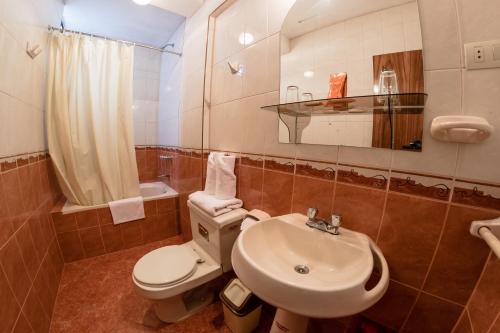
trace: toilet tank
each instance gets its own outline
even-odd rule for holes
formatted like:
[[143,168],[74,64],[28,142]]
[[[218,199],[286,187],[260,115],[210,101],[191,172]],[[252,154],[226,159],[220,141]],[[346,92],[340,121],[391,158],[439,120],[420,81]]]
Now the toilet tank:
[[218,263],[222,266],[223,273],[232,270],[231,257],[231,253],[234,243],[240,232],[240,226],[248,211],[242,208],[234,210],[216,217],[209,215],[189,201],[187,203],[189,208],[193,240],[204,250]]

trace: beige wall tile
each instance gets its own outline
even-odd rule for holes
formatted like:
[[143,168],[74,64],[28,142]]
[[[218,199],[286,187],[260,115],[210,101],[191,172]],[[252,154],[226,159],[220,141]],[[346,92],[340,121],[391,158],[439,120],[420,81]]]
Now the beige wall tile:
[[430,0],[420,0],[418,1],[421,18],[420,16],[422,31],[424,54],[424,67],[426,70],[439,69],[460,68],[462,64],[461,60],[462,48],[459,36],[459,29],[456,6],[454,0],[442,0],[438,1]]
[[427,172],[442,175],[454,175],[457,157],[458,145],[453,143],[446,143],[438,141],[432,138],[429,131],[432,120],[437,116],[461,114],[462,77],[461,70],[425,71],[425,88],[429,95],[424,114],[423,151],[420,153],[416,152],[394,151],[393,153],[392,168],[402,170],[417,172]]
[[[498,111],[500,103],[500,69],[490,69],[486,70],[468,71],[464,73],[464,110],[465,114],[470,115],[481,116],[487,119],[496,129],[500,128],[500,118],[498,115]],[[492,136],[485,141],[479,144],[469,145],[462,145],[460,149],[457,174],[458,177],[489,181],[500,183],[500,169],[497,167],[500,162],[500,134],[496,130]]]

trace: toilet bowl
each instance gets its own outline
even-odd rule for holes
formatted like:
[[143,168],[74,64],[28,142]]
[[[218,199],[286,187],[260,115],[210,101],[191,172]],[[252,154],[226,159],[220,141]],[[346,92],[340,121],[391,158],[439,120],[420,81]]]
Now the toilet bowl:
[[152,251],[143,256],[134,267],[132,278],[136,292],[143,297],[155,301],[154,310],[159,319],[165,322],[176,322],[184,319],[194,314],[212,301],[214,295],[207,283],[226,272],[232,270],[230,258],[232,247],[240,231],[240,224],[248,212],[244,209],[237,209],[222,215],[215,217],[210,216],[188,200],[193,240],[183,244],[163,247]]

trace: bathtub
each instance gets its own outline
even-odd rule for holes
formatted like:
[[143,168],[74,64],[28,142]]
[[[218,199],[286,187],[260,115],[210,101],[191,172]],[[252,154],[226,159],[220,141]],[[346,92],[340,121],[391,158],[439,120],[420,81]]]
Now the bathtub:
[[[144,201],[150,201],[176,197],[178,196],[178,192],[162,182],[153,182],[149,183],[140,183],[140,194],[144,199]],[[91,206],[84,206],[74,205],[67,200],[61,211],[63,215],[96,209],[108,207],[108,204],[104,204]]]

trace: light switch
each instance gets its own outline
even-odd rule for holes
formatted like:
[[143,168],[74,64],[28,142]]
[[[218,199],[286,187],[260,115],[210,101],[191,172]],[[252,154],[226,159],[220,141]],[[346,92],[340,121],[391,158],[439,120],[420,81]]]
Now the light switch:
[[465,52],[466,68],[469,70],[489,68],[500,68],[500,40],[493,40],[489,41],[483,41],[468,43],[464,45]]

